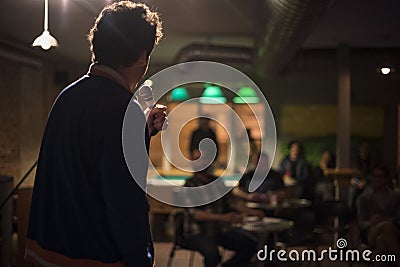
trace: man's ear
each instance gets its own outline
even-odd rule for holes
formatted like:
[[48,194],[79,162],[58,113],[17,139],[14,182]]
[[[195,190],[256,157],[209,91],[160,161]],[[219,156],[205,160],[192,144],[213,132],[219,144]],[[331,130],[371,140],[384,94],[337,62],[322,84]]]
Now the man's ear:
[[146,50],[145,50],[141,52],[137,61],[137,63],[141,66],[146,66],[148,61],[147,52]]

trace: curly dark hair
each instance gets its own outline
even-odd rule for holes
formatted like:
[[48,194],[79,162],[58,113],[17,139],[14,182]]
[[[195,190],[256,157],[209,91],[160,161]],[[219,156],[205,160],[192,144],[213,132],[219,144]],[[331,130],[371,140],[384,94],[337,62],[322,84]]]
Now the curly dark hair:
[[128,67],[138,60],[141,52],[146,51],[148,58],[154,47],[158,43],[162,36],[162,23],[158,13],[152,11],[144,4],[138,3],[134,3],[130,1],[120,1],[107,6],[103,8],[96,20],[88,35],[88,40],[90,44],[90,49],[92,57],[92,62],[96,62],[102,64],[115,68],[121,66]]

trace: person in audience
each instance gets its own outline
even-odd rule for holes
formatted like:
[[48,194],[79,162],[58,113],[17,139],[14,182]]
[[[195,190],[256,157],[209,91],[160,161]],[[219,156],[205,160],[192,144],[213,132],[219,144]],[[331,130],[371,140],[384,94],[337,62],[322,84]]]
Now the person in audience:
[[294,189],[293,196],[298,197],[306,197],[307,185],[309,182],[309,166],[305,158],[301,144],[297,141],[293,141],[288,144],[289,154],[282,161],[280,165],[280,170],[283,175],[285,186],[293,186]]
[[[283,175],[280,173],[270,168],[270,164],[268,156],[265,152],[258,155],[258,163],[255,168],[245,173],[240,180],[238,186],[233,189],[232,193],[236,196],[241,198],[247,201],[256,202],[269,202],[278,203],[282,202],[286,195],[284,188]],[[252,180],[255,183],[260,185],[254,192],[250,192],[249,187]]]
[[[219,245],[235,252],[233,256],[222,264],[222,266],[244,266],[249,263],[256,251],[258,243],[256,237],[249,232],[233,226],[234,224],[243,222],[243,213],[254,216],[263,217],[263,212],[247,208],[242,201],[236,200],[230,192],[221,198],[208,204],[194,208],[189,208],[190,216],[190,233],[186,233],[185,243],[185,247],[198,251],[204,256],[204,267],[217,267],[221,260],[218,248]],[[184,186],[189,187],[200,187],[213,182],[217,184],[215,188],[220,189],[223,193],[225,186],[222,180],[214,176],[205,168],[194,173],[194,175],[186,181]],[[195,160],[200,158],[199,150],[195,150],[193,154]]]
[[400,212],[400,193],[393,190],[392,187],[392,182],[387,168],[383,166],[377,165],[371,169],[371,186],[367,188],[363,194],[358,198],[357,203],[358,216],[361,233],[366,233],[368,244],[379,254],[389,254],[396,255],[396,259],[400,259],[400,232],[399,228]]
[[321,155],[321,159],[318,166],[314,170],[313,175],[314,187],[313,206],[314,212],[317,216],[315,217],[317,225],[323,226],[331,226],[333,218],[338,218],[338,230],[340,234],[343,232],[350,219],[348,209],[347,203],[335,199],[335,191],[333,177],[325,175],[326,170],[335,168],[335,157],[333,153],[327,150],[324,150]]
[[358,177],[353,177],[350,181],[350,185],[349,200],[348,204],[351,209],[355,208],[356,199],[357,199],[367,186],[369,182],[369,176],[371,169],[373,165],[373,159],[371,151],[371,145],[366,141],[362,141],[359,145],[356,156],[351,163],[351,167],[357,169],[360,174]]
[[332,178],[325,175],[325,171],[328,169],[335,168],[335,159],[332,153],[325,149],[322,153],[321,159],[319,165],[315,168],[313,177],[315,182],[315,195],[314,199],[318,201],[320,200],[325,201],[329,201],[334,199],[334,189],[333,182]]
[[[193,131],[191,135],[189,148],[189,152],[192,159],[194,158],[194,155],[195,151],[200,150],[200,142],[205,139],[209,139],[215,144],[216,148],[216,153],[215,160],[217,159],[219,150],[218,152],[219,145],[217,140],[217,136],[214,130],[211,126],[211,119],[205,116],[204,117],[200,117],[198,120],[199,124],[198,128]],[[207,152],[209,151],[204,151]]]
[[257,164],[260,151],[255,138],[253,136],[251,128],[247,128],[238,135],[235,150],[236,153],[235,158],[235,173],[242,173],[247,172],[254,169]]

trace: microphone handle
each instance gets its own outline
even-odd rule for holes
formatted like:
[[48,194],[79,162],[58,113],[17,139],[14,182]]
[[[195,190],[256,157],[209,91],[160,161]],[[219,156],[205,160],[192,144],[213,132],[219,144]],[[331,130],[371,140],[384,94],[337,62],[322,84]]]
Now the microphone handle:
[[149,109],[153,109],[155,106],[155,102],[153,98],[152,100],[146,101],[145,102],[146,105]]

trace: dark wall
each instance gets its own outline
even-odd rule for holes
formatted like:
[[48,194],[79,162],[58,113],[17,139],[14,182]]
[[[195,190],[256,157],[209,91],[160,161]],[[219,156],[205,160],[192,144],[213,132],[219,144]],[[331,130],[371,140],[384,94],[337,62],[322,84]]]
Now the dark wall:
[[[36,160],[38,155],[41,140],[47,116],[56,97],[64,86],[77,77],[77,73],[83,67],[77,64],[61,61],[54,61],[47,59],[43,59],[22,51],[11,50],[0,46],[0,90],[0,175],[13,176],[16,183],[20,179]],[[33,174],[32,174],[24,185],[33,185]]]
[[[382,75],[378,70],[379,66],[400,62],[400,49],[372,49],[350,48],[351,102],[353,106],[369,106],[383,109],[384,118],[382,142],[377,142],[378,150],[383,154],[378,156],[383,159],[384,163],[394,168],[397,166],[398,142],[398,107],[400,95],[400,71],[396,71],[387,75]],[[325,50],[307,50],[299,52],[280,75],[267,80],[260,77],[256,78],[267,98],[274,113],[278,131],[280,128],[280,122],[283,118],[281,112],[283,105],[337,105],[338,89],[338,76],[336,50],[332,49]],[[287,141],[287,137],[278,133],[278,139]],[[353,141],[352,147],[358,145]],[[358,139],[363,137],[358,135]]]

